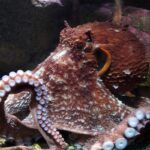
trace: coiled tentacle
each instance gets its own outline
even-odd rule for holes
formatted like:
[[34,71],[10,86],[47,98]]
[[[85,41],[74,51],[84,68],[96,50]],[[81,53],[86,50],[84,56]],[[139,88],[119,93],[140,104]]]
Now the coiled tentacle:
[[[15,121],[16,125],[13,129],[17,128],[17,124],[21,124],[21,121],[13,115],[5,114],[4,107],[4,103],[9,93],[14,92],[21,89],[23,87],[32,89],[34,97],[31,99],[35,98],[36,106],[37,106],[36,113],[36,117],[38,125],[38,127],[42,128],[46,133],[51,135],[55,141],[63,147],[67,146],[66,145],[66,144],[64,141],[64,140],[57,130],[53,125],[48,115],[48,113],[46,109],[47,107],[48,101],[49,103],[48,91],[47,87],[44,84],[42,79],[40,79],[34,74],[30,71],[23,72],[22,70],[18,70],[17,72],[10,72],[9,76],[6,75],[2,77],[2,79],[0,82],[0,103],[1,107],[0,112],[1,114],[0,121],[4,123],[2,124],[5,125],[12,127],[12,121],[9,121],[13,119],[13,124]],[[0,125],[1,128],[3,126],[1,125]],[[43,134],[43,133],[44,132],[40,133]],[[14,136],[16,135],[14,134],[13,134]],[[23,123],[22,126],[24,125]]]
[[140,108],[136,110],[125,119],[115,128],[106,136],[104,136],[103,140],[99,142],[97,142],[92,146],[91,150],[96,150],[100,149],[105,150],[113,150],[114,148],[118,150],[122,150],[126,148],[129,142],[138,135],[140,134],[141,129],[143,129],[149,122],[150,124],[150,106],[145,107],[141,108]]

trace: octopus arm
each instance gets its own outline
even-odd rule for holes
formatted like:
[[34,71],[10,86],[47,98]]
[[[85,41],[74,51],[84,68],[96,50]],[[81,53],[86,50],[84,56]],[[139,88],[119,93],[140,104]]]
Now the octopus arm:
[[[60,134],[56,130],[56,128],[52,126],[52,124],[49,119],[46,111],[45,110],[45,106],[47,102],[47,98],[46,96],[48,95],[46,86],[44,84],[43,86],[43,81],[36,76],[30,71],[23,72],[22,70],[18,70],[17,72],[11,72],[8,77],[7,75],[3,76],[1,81],[0,82],[0,99],[1,99],[0,103],[1,103],[0,107],[1,107],[0,111],[1,115],[0,120],[1,121],[0,128],[1,128],[0,133],[1,134],[7,135],[7,134],[9,130],[9,136],[11,136],[17,139],[32,135],[34,131],[32,131],[33,128],[34,130],[37,126],[39,130],[43,135],[43,131],[40,130],[42,128],[46,129],[43,126],[43,122],[45,119],[48,120],[47,129],[46,131],[53,136],[54,139],[62,146],[66,145],[66,144]],[[13,93],[18,92],[23,89],[30,89],[32,93],[31,104],[32,108],[31,110],[35,107],[39,108],[38,109],[36,113],[36,118],[38,118],[35,126],[28,124],[28,125],[22,122],[18,118],[13,115],[5,113],[4,107],[4,103],[8,94],[12,92]],[[43,112],[44,118],[39,115],[42,114]],[[20,132],[22,133],[20,135],[19,131]],[[26,132],[21,132],[24,131]]]

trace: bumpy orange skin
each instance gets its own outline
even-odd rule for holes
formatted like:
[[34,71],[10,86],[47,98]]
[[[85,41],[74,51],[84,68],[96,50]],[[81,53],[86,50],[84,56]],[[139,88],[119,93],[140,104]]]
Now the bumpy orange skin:
[[110,67],[108,71],[104,74],[103,74],[102,78],[105,84],[109,89],[115,93],[117,93],[122,94],[135,88],[139,83],[143,82],[146,77],[148,69],[148,63],[146,59],[146,54],[144,45],[140,43],[138,39],[131,33],[130,32],[114,26],[112,24],[108,23],[100,23],[96,22],[94,23],[89,23],[78,26],[75,28],[65,28],[61,33],[61,38],[60,40],[69,44],[74,43],[72,42],[79,38],[83,40],[87,39],[85,34],[87,31],[91,31],[92,35],[92,40],[93,44],[100,44],[101,47],[106,49],[111,53],[112,57],[112,62]]

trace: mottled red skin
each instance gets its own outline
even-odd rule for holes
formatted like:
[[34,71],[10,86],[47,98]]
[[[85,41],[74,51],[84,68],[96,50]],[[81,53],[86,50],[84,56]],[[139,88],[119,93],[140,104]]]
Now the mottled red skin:
[[[96,130],[97,126],[101,125],[104,131],[110,128],[115,124],[121,121],[126,115],[130,113],[129,109],[125,105],[119,104],[117,106],[117,100],[112,95],[105,87],[104,85],[100,83],[101,87],[99,87],[97,81],[98,77],[96,69],[97,65],[96,61],[92,59],[91,60],[85,56],[86,52],[82,53],[82,49],[75,47],[76,43],[74,40],[72,47],[71,44],[68,50],[66,44],[64,49],[60,43],[54,53],[50,55],[47,59],[36,68],[35,72],[38,73],[43,67],[44,71],[39,75],[45,82],[50,92],[50,97],[52,98],[52,102],[50,102],[48,107],[49,113],[50,118],[57,128],[66,130],[78,133],[92,134],[93,131]],[[57,60],[52,59],[58,54],[59,54],[65,50],[66,47],[66,54]],[[77,121],[82,118],[85,117],[84,122],[79,122],[81,121]],[[103,114],[101,119],[98,119],[99,114]],[[75,111],[78,115],[73,116]],[[113,116],[112,113],[118,113]],[[106,119],[103,118],[109,118],[109,121]],[[120,108],[121,113],[118,112]],[[83,108],[85,110],[79,110]],[[124,114],[121,118],[121,116],[124,112]],[[89,111],[88,113],[85,111]],[[76,120],[76,124],[74,120]],[[81,126],[82,128],[78,127]]]
[[[0,107],[0,115],[1,113],[0,122],[0,133],[1,137],[3,137],[7,139],[12,138],[14,137],[15,139],[20,140],[32,137],[40,134],[39,133],[37,130],[37,126],[35,125],[33,120],[28,121],[27,120],[26,125],[23,121],[26,115],[27,117],[29,113],[29,107],[27,108],[26,106],[26,113],[25,113],[23,108],[25,104],[18,108],[17,106],[16,113],[15,111],[11,112],[13,110],[9,109],[9,113],[8,113],[4,114],[3,108],[4,109],[5,107],[3,106],[4,104],[2,101]],[[26,90],[30,92],[32,92],[32,96],[30,96],[30,99],[33,99],[34,95],[33,88],[32,88],[27,85],[23,86],[15,87],[11,92],[15,94],[15,93],[19,93],[21,91]],[[20,96],[18,100],[22,101],[21,100],[20,98],[23,97],[23,93],[20,93]],[[8,95],[7,95],[3,98],[6,99]],[[15,103],[16,102],[13,102],[17,105],[20,102]],[[24,98],[24,102],[26,101]],[[27,94],[26,96],[28,97]],[[28,104],[29,106],[29,103]],[[13,108],[13,105],[12,106]],[[17,110],[18,109],[18,112]],[[26,114],[23,114],[24,113]]]
[[[110,52],[112,56],[112,62],[110,67],[108,71],[102,77],[103,80],[106,86],[113,92],[122,94],[135,88],[139,83],[143,82],[146,77],[148,70],[148,62],[146,58],[145,49],[144,45],[139,42],[139,41],[133,34],[118,27],[113,26],[111,23],[101,23],[95,22],[97,23],[89,23],[77,26],[78,27],[64,29],[61,33],[61,40],[68,42],[69,41],[74,41],[74,39],[78,37],[82,37],[85,38],[85,34],[83,34],[89,30],[90,32],[91,30],[92,38],[92,42],[95,44],[99,44],[104,48]],[[130,70],[131,74],[126,74],[125,75],[124,70]],[[117,86],[118,88],[117,89],[112,86]]]
[[[115,56],[121,57],[123,56],[114,50],[116,47],[119,52],[120,48],[124,47],[121,38],[120,33],[116,32],[112,26],[106,23],[94,23],[92,24],[88,24],[74,28],[65,28],[61,33],[60,42],[55,51],[43,62],[37,67],[34,71],[38,76],[44,80],[44,84],[48,87],[49,91],[52,101],[49,102],[48,107],[49,117],[55,127],[59,129],[82,134],[93,135],[94,137],[94,131],[98,132],[99,136],[95,136],[94,138],[90,138],[90,147],[94,142],[99,141],[103,142],[105,137],[107,136],[112,128],[116,128],[116,133],[113,133],[111,139],[114,139],[119,136],[123,134],[121,130],[117,131],[117,127],[124,128],[127,126],[126,120],[127,120],[126,116],[130,114],[131,110],[125,105],[121,103],[110,93],[102,83],[98,84],[97,79],[99,78],[97,74],[97,64],[95,56],[93,54],[93,49],[89,49],[89,51],[87,52],[83,50],[89,40],[89,36],[85,33],[90,30],[92,34],[92,41],[93,45],[100,44],[104,47],[109,49],[113,57],[115,51]],[[112,85],[116,83],[118,84],[118,80],[121,81],[119,92],[123,89],[129,89],[130,86],[126,85],[121,89],[121,85],[125,82],[127,82],[126,78],[122,77],[118,77],[114,79],[110,75],[111,79],[105,81],[107,86]],[[140,60],[145,56],[141,54],[137,58],[132,56],[136,62],[139,62],[138,58],[143,65],[145,64],[144,69],[144,71],[138,66],[139,67],[132,76],[135,77],[137,72],[141,75],[144,72],[147,65],[144,60],[146,59]],[[117,74],[123,71],[126,66],[118,65],[118,59],[113,58],[112,65],[107,73],[111,72],[111,68],[118,68],[118,70],[116,69]],[[132,40],[130,42],[126,39],[129,43],[132,41],[139,43],[135,37],[131,34],[125,31],[120,31],[125,35],[130,35]],[[39,130],[48,142],[50,137],[41,129]],[[33,103],[31,111],[34,115],[36,112],[36,105]],[[112,37],[109,39],[108,35],[106,34],[107,30],[110,32]],[[97,41],[96,34],[100,35],[100,41]],[[113,80],[113,84],[108,82],[109,80]],[[105,29],[105,32],[102,32],[102,29]],[[126,57],[127,53],[123,52]],[[131,66],[135,66],[131,62]],[[129,75],[129,79],[133,79]],[[36,120],[36,116],[34,116],[34,120]],[[66,98],[66,93],[69,97]],[[31,135],[32,131],[28,134]],[[12,131],[9,129],[10,133]],[[34,123],[38,124],[37,122]]]

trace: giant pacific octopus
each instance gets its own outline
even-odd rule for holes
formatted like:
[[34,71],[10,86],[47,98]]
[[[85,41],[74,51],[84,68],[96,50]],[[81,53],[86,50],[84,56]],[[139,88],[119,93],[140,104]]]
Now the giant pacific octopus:
[[[68,144],[60,133],[60,129],[66,131],[81,135],[87,135],[82,138],[80,138],[76,141],[81,142],[87,149],[95,150],[102,149],[106,150],[117,149],[124,149],[132,139],[138,135],[141,131],[150,121],[150,105],[140,107],[136,109],[128,106],[123,103],[112,94],[108,88],[117,90],[122,93],[135,87],[146,75],[148,63],[145,59],[145,53],[143,45],[136,39],[134,35],[129,32],[116,27],[108,23],[94,23],[90,23],[72,28],[68,26],[64,29],[62,31],[60,35],[60,41],[54,52],[51,53],[50,56],[34,69],[33,72],[29,71],[23,72],[21,69],[16,72],[12,72],[7,76],[3,76],[0,82],[0,87],[1,107],[0,111],[1,115],[0,128],[0,136],[12,137],[18,140],[27,138],[33,135],[38,135],[40,133],[45,139],[51,150],[52,138],[56,143],[58,149],[65,149]],[[21,100],[24,94],[22,93],[16,96],[17,101],[11,103],[9,100],[5,100],[10,93],[18,93],[27,89],[31,94]],[[97,57],[98,53],[104,53],[106,56],[106,63],[101,69],[98,64],[101,59]],[[22,119],[18,114],[21,114],[23,108],[25,109],[29,108]]]

